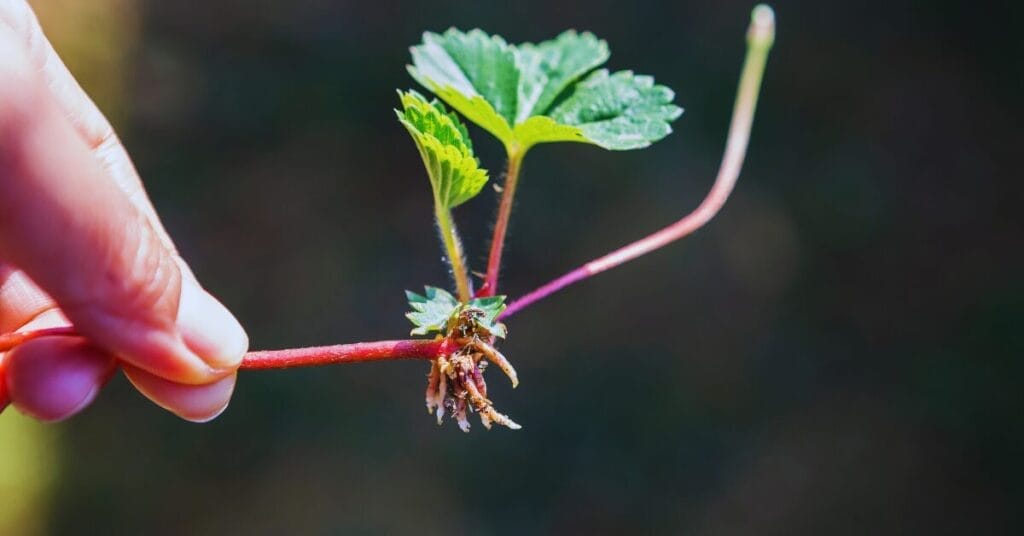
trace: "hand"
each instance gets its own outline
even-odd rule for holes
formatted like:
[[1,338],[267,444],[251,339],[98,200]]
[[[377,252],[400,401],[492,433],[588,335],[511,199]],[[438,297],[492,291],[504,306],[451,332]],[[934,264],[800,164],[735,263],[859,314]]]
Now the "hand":
[[248,345],[247,335],[230,312],[199,285],[162,227],[127,154],[109,124],[67,70],[43,34],[32,11],[23,0],[0,0],[0,333],[73,324],[82,337],[42,337],[0,356],[0,396],[6,388],[14,405],[23,412],[43,420],[65,419],[86,407],[119,366],[139,391],[157,404],[186,419],[206,422],[224,410],[235,385],[236,371]]

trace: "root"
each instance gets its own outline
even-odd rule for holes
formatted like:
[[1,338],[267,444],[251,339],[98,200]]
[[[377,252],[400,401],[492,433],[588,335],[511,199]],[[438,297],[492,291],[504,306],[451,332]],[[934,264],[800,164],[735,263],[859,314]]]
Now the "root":
[[490,344],[475,336],[456,339],[457,350],[451,354],[439,356],[432,364],[428,377],[426,400],[428,412],[436,412],[438,423],[442,424],[445,414],[450,415],[464,432],[470,431],[468,413],[477,413],[483,426],[489,430],[494,423],[513,429],[522,428],[507,416],[495,410],[487,394],[487,387],[483,374],[489,361],[494,363],[509,377],[515,387],[518,383],[516,372],[507,359]]

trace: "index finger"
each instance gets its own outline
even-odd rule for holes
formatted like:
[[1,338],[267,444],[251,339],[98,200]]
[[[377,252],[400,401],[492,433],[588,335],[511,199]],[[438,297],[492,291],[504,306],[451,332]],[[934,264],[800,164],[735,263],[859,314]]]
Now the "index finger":
[[102,165],[110,179],[114,181],[141,213],[146,216],[166,247],[173,251],[177,251],[159,219],[145,191],[141,180],[120,140],[108,120],[82,88],[61,59],[44,33],[35,14],[25,0],[0,0],[0,24],[8,26],[16,38],[22,40],[32,65],[39,69],[43,76],[56,104]]

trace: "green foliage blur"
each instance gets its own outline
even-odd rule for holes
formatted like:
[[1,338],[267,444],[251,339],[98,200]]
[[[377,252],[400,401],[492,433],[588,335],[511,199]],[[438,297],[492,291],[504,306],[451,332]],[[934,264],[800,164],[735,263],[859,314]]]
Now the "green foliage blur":
[[[7,411],[0,419],[0,532],[14,534],[1020,534],[1024,499],[1024,397],[1024,293],[1020,207],[1022,6],[900,0],[883,3],[775,2],[779,26],[745,168],[732,201],[710,226],[689,239],[561,293],[510,320],[504,349],[523,381],[515,392],[492,370],[492,398],[525,428],[518,432],[437,426],[423,408],[426,363],[402,362],[242,374],[231,408],[210,425],[185,424],[147,402],[118,376],[90,410],[66,423],[39,426]],[[506,255],[502,290],[513,297],[599,254],[672,221],[696,206],[711,183],[723,148],[752,2],[524,0],[517,2],[281,0],[34,2],[58,51],[116,124],[169,230],[201,280],[238,314],[256,349],[402,337],[409,331],[403,290],[448,284],[433,228],[430,188],[415,148],[393,116],[395,89],[416,87],[404,68],[421,31],[479,27],[517,42],[549,39],[568,27],[591,31],[611,44],[610,69],[633,68],[673,88],[686,112],[667,139],[646,150],[616,154],[580,144],[535,147],[525,165]],[[483,268],[496,196],[485,193],[454,212],[474,269]],[[496,177],[504,162],[500,144],[474,129],[477,153]]]

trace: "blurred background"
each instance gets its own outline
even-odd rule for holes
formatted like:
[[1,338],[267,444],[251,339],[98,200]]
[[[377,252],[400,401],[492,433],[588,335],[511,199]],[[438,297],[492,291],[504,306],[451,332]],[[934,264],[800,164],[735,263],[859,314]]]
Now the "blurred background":
[[[563,292],[513,319],[505,349],[524,380],[516,391],[491,372],[492,398],[525,429],[461,432],[452,423],[439,428],[423,409],[426,363],[403,362],[243,374],[230,409],[210,425],[186,424],[148,403],[118,376],[90,410],[68,422],[42,426],[7,410],[0,420],[0,534],[404,534],[1019,534],[1024,528],[1024,396],[1024,296],[1020,172],[1024,43],[1020,38],[1021,3],[893,1],[880,4],[778,1],[778,38],[769,64],[747,164],[734,197],[714,223],[690,239]],[[35,0],[34,5],[53,44],[120,132],[167,226],[200,279],[239,315],[257,349],[403,337],[408,331],[402,290],[447,282],[431,220],[428,183],[413,144],[394,118],[395,88],[416,87],[403,68],[421,31],[479,27],[515,42],[544,40],[569,27],[593,31],[612,45],[611,68],[654,74],[687,110],[671,137],[647,150],[615,154],[584,145],[539,146],[527,158],[505,264],[504,290],[514,295],[677,218],[697,205],[711,183],[722,151],[752,2],[522,0],[512,3],[221,0],[199,3],[146,0]],[[483,268],[495,195],[488,192],[456,212],[473,268]],[[481,158],[497,177],[504,163],[497,141],[474,130]]]

